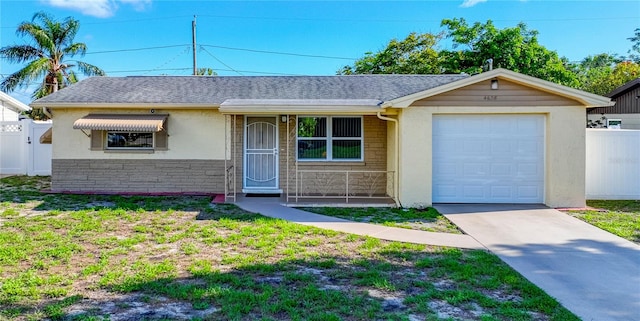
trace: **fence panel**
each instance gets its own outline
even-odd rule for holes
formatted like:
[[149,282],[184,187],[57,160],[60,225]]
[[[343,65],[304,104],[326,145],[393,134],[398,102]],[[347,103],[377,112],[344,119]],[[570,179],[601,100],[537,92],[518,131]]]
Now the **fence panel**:
[[587,129],[586,136],[586,199],[607,199],[611,200],[634,199],[640,199],[640,130]]
[[35,122],[28,119],[18,121],[8,121],[0,122],[0,174],[37,175],[51,175],[52,144],[40,144],[40,138],[52,125],[52,121],[42,122]]
[[3,122],[0,122],[0,174],[26,174],[27,168],[25,148],[26,144],[25,137],[26,137],[25,133],[26,129],[23,121],[7,121]]

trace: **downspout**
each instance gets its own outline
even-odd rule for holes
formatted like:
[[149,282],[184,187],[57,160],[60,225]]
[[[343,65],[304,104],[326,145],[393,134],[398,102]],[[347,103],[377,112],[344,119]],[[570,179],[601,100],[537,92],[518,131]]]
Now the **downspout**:
[[380,119],[386,121],[390,121],[394,123],[395,139],[395,151],[394,155],[395,159],[394,164],[394,188],[395,194],[394,200],[397,207],[401,207],[399,200],[399,184],[398,180],[399,174],[398,170],[399,168],[399,131],[398,120],[393,118],[385,117],[387,116],[382,116],[379,110],[376,115]]
[[46,109],[48,108],[43,106],[42,109],[44,114],[50,119],[54,118],[53,117],[51,113],[48,109]]

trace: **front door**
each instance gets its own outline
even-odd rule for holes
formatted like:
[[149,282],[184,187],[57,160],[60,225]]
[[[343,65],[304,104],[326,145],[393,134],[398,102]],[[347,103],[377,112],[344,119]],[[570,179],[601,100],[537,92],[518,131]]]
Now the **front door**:
[[278,134],[276,117],[246,117],[244,149],[244,192],[249,193],[274,193],[278,192],[278,144],[277,140]]

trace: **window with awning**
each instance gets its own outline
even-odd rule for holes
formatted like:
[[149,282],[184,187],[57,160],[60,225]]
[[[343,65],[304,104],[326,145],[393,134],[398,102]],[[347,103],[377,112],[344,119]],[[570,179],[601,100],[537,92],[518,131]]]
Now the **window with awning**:
[[91,146],[91,150],[167,150],[168,133],[167,135],[166,124],[169,114],[90,114],[75,121],[73,125],[73,129],[90,130]]
[[130,114],[90,114],[75,121],[73,127],[74,129],[97,130],[116,131],[139,132],[158,132],[164,130],[164,124],[168,116],[167,114],[146,114],[142,115]]

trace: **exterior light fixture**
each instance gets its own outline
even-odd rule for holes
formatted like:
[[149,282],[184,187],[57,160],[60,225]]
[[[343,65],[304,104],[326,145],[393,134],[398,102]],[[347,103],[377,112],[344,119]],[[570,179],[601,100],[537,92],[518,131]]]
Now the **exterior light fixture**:
[[287,123],[288,121],[288,116],[286,115],[281,115],[281,122],[283,123]]
[[499,82],[498,84],[498,79],[493,79],[491,80],[491,84],[490,86],[491,90],[497,90],[498,88]]

